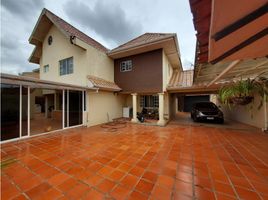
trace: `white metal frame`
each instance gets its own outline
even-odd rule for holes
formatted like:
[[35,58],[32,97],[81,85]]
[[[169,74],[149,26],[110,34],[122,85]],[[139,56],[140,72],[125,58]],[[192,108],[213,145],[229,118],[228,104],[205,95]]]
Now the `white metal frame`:
[[82,123],[78,125],[72,126],[70,128],[69,123],[69,115],[67,115],[67,119],[68,125],[69,126],[65,127],[65,92],[67,91],[67,114],[69,111],[69,90],[64,90],[63,88],[62,93],[62,129],[55,130],[47,132],[41,133],[39,133],[35,135],[30,135],[30,86],[27,86],[27,135],[23,136],[22,135],[22,89],[23,85],[21,83],[19,86],[20,90],[19,95],[20,95],[19,99],[19,137],[3,141],[0,142],[0,144],[9,143],[7,142],[17,141],[23,139],[32,138],[30,137],[35,137],[52,133],[68,129],[75,128],[79,127],[84,126],[84,114],[85,94],[85,90],[82,90]]

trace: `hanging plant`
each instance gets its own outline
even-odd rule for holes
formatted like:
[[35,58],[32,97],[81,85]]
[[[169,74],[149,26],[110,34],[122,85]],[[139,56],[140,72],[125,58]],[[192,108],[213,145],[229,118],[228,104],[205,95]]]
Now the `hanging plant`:
[[264,99],[265,99],[265,95],[268,95],[268,79],[264,77],[256,77],[255,79],[251,79],[241,80],[237,82],[233,82],[232,84],[222,87],[219,91],[219,96],[218,94],[219,100],[220,102],[229,106],[230,107],[233,105],[247,105],[253,102],[254,98],[254,94],[258,94],[260,97],[260,102],[258,108],[259,109],[262,107]]

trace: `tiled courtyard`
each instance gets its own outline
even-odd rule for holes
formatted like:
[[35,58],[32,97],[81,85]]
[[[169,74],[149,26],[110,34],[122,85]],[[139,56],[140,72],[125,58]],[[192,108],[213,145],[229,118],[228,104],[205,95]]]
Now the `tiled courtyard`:
[[235,199],[268,199],[268,135],[257,132],[198,126],[191,126],[169,125],[165,127],[158,127],[128,124],[120,129],[104,129],[99,126],[91,128],[77,128],[20,141],[2,145],[1,152],[2,160],[10,159],[14,162],[2,168],[1,177],[1,199],[88,199],[92,200],[105,199],[135,199],[139,200],[148,199],[162,200],[169,199],[214,199],[221,200],[226,199],[230,200]]

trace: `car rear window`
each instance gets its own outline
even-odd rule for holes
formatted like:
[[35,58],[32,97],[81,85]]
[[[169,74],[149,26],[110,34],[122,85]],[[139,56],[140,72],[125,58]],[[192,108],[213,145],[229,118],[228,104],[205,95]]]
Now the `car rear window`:
[[213,103],[205,102],[199,102],[201,103],[197,103],[195,107],[202,108],[217,108]]

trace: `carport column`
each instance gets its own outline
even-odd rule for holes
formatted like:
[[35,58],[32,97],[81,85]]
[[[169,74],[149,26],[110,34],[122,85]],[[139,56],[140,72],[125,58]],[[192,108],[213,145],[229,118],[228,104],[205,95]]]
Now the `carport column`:
[[158,94],[159,96],[159,119],[157,123],[158,125],[163,126],[165,125],[164,114],[164,93],[160,93]]
[[131,121],[134,123],[137,123],[138,122],[137,115],[137,93],[132,93],[134,94],[130,94],[132,95],[132,99],[133,111],[133,117]]

